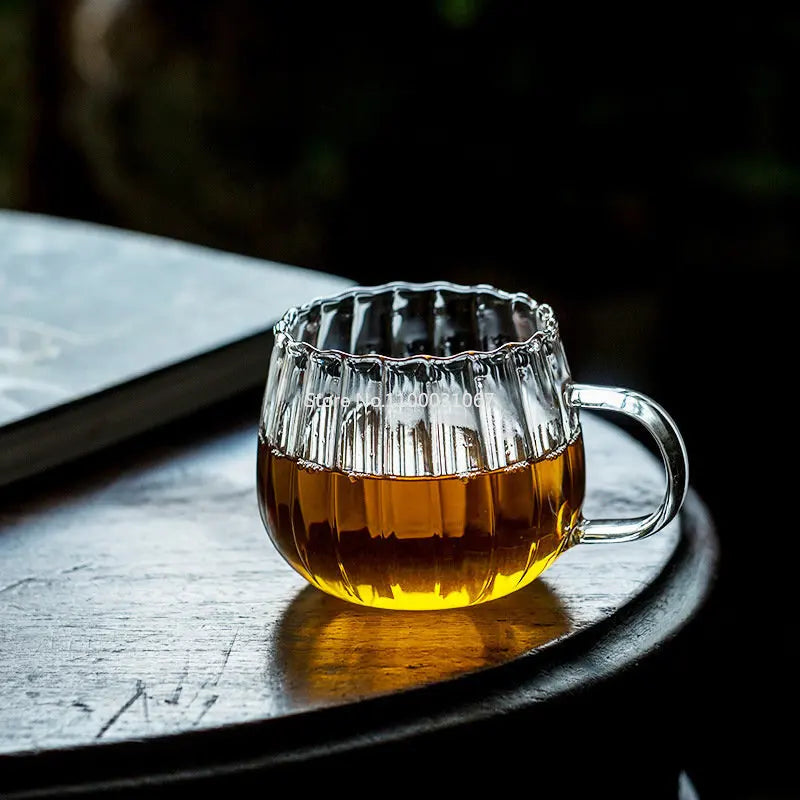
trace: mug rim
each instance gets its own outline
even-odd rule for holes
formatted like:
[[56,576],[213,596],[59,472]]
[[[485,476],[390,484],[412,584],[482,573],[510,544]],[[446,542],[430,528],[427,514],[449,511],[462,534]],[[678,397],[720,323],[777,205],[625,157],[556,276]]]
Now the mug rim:
[[[508,292],[486,283],[468,285],[439,280],[426,282],[391,281],[371,286],[355,285],[336,294],[316,297],[302,304],[290,307],[273,326],[273,332],[276,340],[293,350],[300,350],[317,357],[332,356],[355,360],[377,360],[393,363],[448,363],[468,357],[488,357],[503,353],[511,353],[521,348],[537,347],[538,342],[552,342],[558,338],[558,323],[552,308],[549,304],[539,302],[524,292]],[[359,296],[376,296],[388,290],[401,289],[419,292],[445,290],[461,294],[490,294],[500,300],[523,303],[537,316],[543,327],[524,340],[510,341],[491,349],[469,349],[445,356],[429,354],[417,354],[405,356],[392,356],[379,353],[358,354],[335,348],[320,348],[308,342],[298,340],[290,331],[300,315],[307,312],[316,305],[339,302]]]

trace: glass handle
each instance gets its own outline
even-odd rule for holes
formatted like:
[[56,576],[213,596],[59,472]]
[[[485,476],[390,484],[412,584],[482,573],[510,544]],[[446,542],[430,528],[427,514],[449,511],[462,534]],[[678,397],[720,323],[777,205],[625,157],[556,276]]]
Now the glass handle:
[[635,419],[643,425],[655,439],[664,463],[666,474],[666,493],[660,506],[650,515],[625,519],[580,520],[576,527],[576,539],[580,542],[590,543],[631,541],[647,537],[664,527],[676,516],[684,500],[688,486],[688,461],[684,443],[675,423],[662,407],[650,398],[640,393],[626,389],[582,384],[568,384],[566,392],[567,403],[572,407],[620,412]]

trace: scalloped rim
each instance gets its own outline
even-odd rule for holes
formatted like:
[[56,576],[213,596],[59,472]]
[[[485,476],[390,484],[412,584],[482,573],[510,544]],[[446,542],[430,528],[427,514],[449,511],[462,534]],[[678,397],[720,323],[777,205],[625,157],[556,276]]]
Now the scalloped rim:
[[[548,304],[538,302],[524,292],[512,293],[501,290],[489,284],[463,285],[445,281],[418,283],[394,281],[372,286],[355,286],[334,295],[317,297],[301,305],[289,308],[273,327],[276,343],[281,342],[293,350],[299,350],[315,356],[334,356],[353,360],[370,359],[393,363],[446,363],[469,356],[485,357],[529,347],[536,342],[557,340],[558,336],[558,324],[552,309]],[[447,356],[423,354],[400,357],[373,353],[367,354],[356,354],[333,348],[321,349],[307,342],[298,341],[289,331],[300,315],[309,311],[313,306],[340,301],[359,295],[375,296],[386,290],[405,289],[414,291],[444,290],[464,294],[489,293],[502,300],[522,302],[535,312],[546,329],[537,331],[525,340],[507,342],[491,350],[466,350]]]

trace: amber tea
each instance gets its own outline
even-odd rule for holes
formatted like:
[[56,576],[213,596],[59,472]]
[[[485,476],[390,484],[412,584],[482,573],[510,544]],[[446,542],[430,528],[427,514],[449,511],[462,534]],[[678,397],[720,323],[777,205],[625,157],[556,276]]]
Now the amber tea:
[[565,547],[567,533],[576,522],[584,495],[583,443],[579,436],[557,455],[467,477],[405,478],[350,476],[338,471],[300,465],[260,440],[258,459],[258,491],[262,516],[278,550],[297,571],[318,588],[349,601],[377,607],[399,609],[435,609],[471,605],[501,597],[533,581]]

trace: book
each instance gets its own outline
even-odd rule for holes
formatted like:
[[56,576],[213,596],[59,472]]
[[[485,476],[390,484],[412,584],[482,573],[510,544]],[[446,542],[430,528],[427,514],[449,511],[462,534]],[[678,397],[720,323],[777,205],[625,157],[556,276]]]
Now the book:
[[0,485],[9,483],[112,444],[265,383],[274,324],[289,307],[345,289],[351,282],[325,273],[232,254],[167,239],[92,224],[0,210]]

